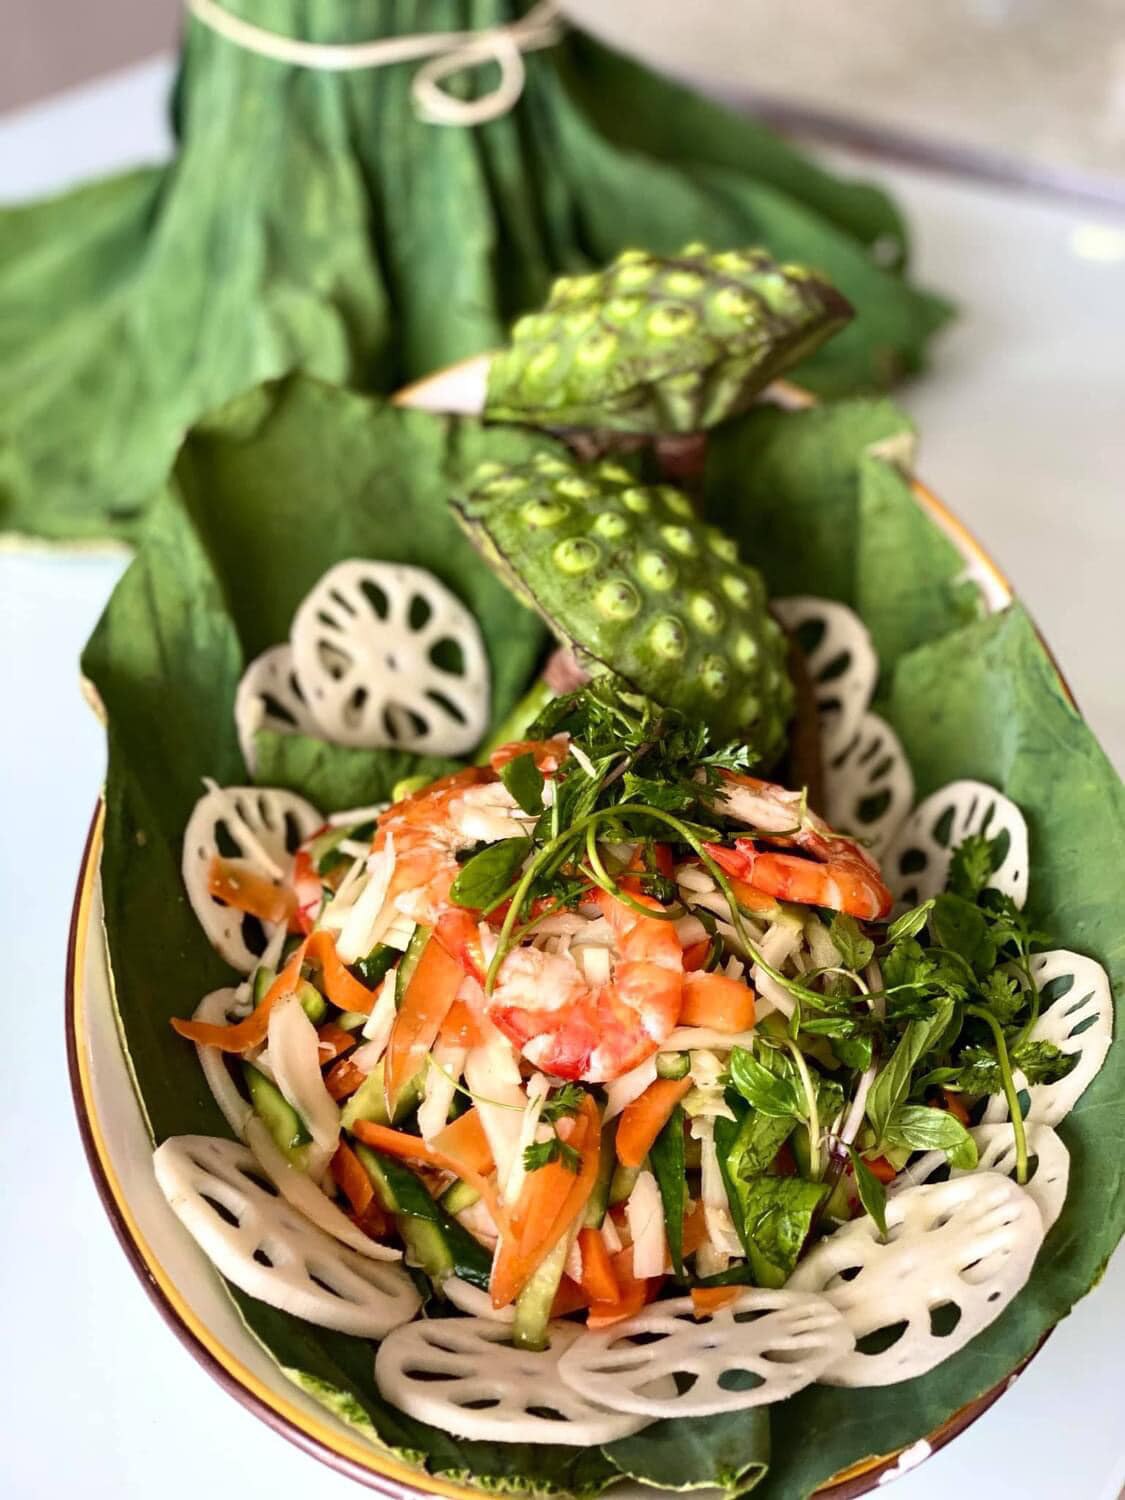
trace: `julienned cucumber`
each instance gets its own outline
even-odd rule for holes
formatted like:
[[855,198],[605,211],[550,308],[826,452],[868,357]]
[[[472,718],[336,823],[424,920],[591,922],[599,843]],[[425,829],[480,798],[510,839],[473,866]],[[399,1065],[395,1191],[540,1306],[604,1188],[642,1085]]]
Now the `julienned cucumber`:
[[612,1122],[603,1128],[601,1136],[598,1172],[586,1209],[583,1222],[585,1227],[601,1228],[609,1205],[610,1189],[616,1163],[615,1150],[616,1122]]
[[278,1146],[295,1165],[303,1166],[311,1136],[301,1118],[271,1081],[258,1069],[244,1061],[242,1069],[253,1106]]
[[627,1167],[618,1163],[613,1173],[609,1190],[609,1205],[615,1206],[626,1201],[632,1192],[640,1173],[640,1167]]
[[[302,980],[297,988],[296,993],[308,1019],[315,1025],[319,1025],[327,1016],[328,1003],[315,986],[306,980]],[[260,1004],[277,976],[274,970],[262,965],[255,972],[253,982],[253,1001],[255,1006]]]
[[512,1337],[515,1346],[533,1350],[543,1350],[548,1344],[547,1329],[553,1304],[564,1270],[570,1242],[570,1235],[563,1235],[559,1242],[543,1260],[522,1291],[516,1303]]
[[396,1007],[401,1007],[408,985],[431,934],[431,928],[420,923],[415,928],[407,947],[398,966],[395,995]]
[[452,1273],[482,1289],[487,1289],[491,1271],[491,1255],[433,1199],[420,1179],[400,1162],[357,1142],[355,1150],[370,1178],[381,1207],[395,1216],[397,1230],[407,1248],[408,1261],[422,1269],[437,1287]]
[[662,1079],[678,1080],[686,1076],[690,1070],[690,1054],[686,1052],[670,1052],[657,1054],[655,1065],[657,1076]]
[[420,1077],[404,1087],[397,1102],[394,1121],[389,1119],[386,1104],[384,1084],[384,1065],[381,1059],[358,1089],[347,1101],[342,1112],[341,1123],[345,1129],[351,1130],[357,1120],[366,1120],[382,1125],[398,1123],[408,1115],[418,1102]]
[[480,1198],[480,1191],[459,1179],[453,1182],[441,1195],[438,1201],[446,1212],[453,1216],[473,1206]]

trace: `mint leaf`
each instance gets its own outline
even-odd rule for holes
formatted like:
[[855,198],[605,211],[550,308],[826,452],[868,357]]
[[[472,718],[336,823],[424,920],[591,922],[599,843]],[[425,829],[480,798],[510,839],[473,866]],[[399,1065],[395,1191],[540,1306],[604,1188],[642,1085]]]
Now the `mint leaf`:
[[890,1145],[909,1147],[915,1150],[940,1150],[946,1153],[951,1166],[964,1170],[971,1170],[977,1166],[978,1154],[976,1145],[965,1126],[950,1112],[926,1105],[905,1105],[897,1110],[887,1124],[882,1139]]
[[833,917],[829,926],[829,935],[840,954],[843,966],[856,972],[864,971],[874,955],[874,943],[864,935],[855,918],[839,911]]
[[534,754],[527,752],[508,761],[499,772],[501,781],[521,809],[530,816],[536,816],[543,810],[543,793],[544,779],[536,764]]
[[830,1189],[827,1184],[807,1181],[798,1177],[760,1176],[748,1180],[741,1177],[733,1179],[732,1214],[758,1286],[775,1288],[783,1286],[792,1273],[811,1227],[813,1216]]
[[499,903],[508,892],[520,868],[531,850],[531,841],[527,838],[511,838],[486,846],[463,866],[453,884],[450,893],[452,900],[461,906],[484,911]]
[[920,1060],[938,1041],[948,1026],[953,1014],[953,1002],[943,1001],[936,1005],[929,1019],[911,1021],[905,1029],[899,1043],[887,1064],[877,1075],[869,1091],[866,1104],[866,1113],[878,1142],[883,1140],[889,1122],[909,1095],[913,1073]]

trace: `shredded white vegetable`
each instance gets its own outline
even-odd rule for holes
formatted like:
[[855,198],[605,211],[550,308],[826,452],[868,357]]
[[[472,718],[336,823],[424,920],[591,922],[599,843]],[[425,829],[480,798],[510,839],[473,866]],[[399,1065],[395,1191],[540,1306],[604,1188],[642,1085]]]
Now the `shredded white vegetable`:
[[661,1276],[664,1272],[667,1256],[663,1206],[657,1182],[652,1172],[642,1169],[626,1203],[625,1211],[633,1246],[633,1274],[640,1279]]
[[308,1170],[313,1182],[319,1182],[338,1144],[340,1128],[340,1110],[326,1088],[321,1071],[317,1033],[295,995],[275,1005],[270,1013],[268,1034],[270,1056],[276,1083],[282,1094],[304,1122],[312,1138]]

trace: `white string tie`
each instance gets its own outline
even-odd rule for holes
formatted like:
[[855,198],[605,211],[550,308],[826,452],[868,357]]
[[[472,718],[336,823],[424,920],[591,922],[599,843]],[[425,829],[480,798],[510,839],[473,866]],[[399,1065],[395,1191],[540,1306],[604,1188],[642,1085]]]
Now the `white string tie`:
[[[187,8],[202,23],[236,45],[279,62],[324,71],[353,71],[424,59],[414,75],[410,92],[418,118],[432,124],[471,127],[506,115],[521,97],[526,77],[522,54],[554,46],[564,33],[557,0],[541,0],[523,18],[510,24],[477,31],[439,32],[385,38],[359,43],[319,43],[293,38],[259,26],[229,12],[218,0],[186,0]],[[463,70],[491,63],[498,65],[501,75],[495,88],[475,100],[460,100],[440,86],[443,80]]]

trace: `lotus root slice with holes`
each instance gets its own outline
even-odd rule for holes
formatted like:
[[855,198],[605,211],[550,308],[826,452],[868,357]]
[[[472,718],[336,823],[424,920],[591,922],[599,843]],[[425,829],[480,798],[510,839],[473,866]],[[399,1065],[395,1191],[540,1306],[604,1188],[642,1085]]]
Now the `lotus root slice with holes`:
[[[1031,973],[1041,998],[1041,1011],[1029,1035],[1029,1041],[1049,1042],[1076,1059],[1069,1073],[1054,1082],[1029,1085],[1017,1069],[1014,1078],[1017,1091],[1027,1091],[1028,1103],[1024,1117],[1030,1122],[1056,1126],[1072,1109],[1101,1068],[1113,1037],[1113,999],[1107,972],[1093,959],[1065,950],[1054,950],[1031,956]],[[992,1123],[1010,1118],[1005,1095],[997,1094],[989,1100],[983,1120]]]
[[755,1288],[743,1291],[733,1303],[697,1319],[690,1296],[652,1304],[636,1316],[576,1340],[562,1356],[558,1371],[568,1387],[605,1405],[651,1419],[696,1417],[748,1408],[784,1399],[817,1379],[846,1355],[854,1343],[846,1323],[829,1301],[809,1293]]
[[[1025,1189],[1039,1210],[1046,1233],[1054,1225],[1064,1204],[1068,1186],[1070,1161],[1069,1153],[1058,1134],[1049,1125],[1029,1124],[1026,1128],[1026,1146],[1032,1170]],[[1016,1144],[1012,1124],[1005,1123],[979,1125],[969,1132],[978,1148],[978,1167],[970,1170],[995,1171],[1014,1179],[1016,1168]],[[891,1196],[918,1184],[966,1175],[965,1169],[951,1168],[945,1151],[933,1150],[925,1153],[909,1164],[888,1189]]]
[[283,643],[269,648],[248,664],[238,684],[234,711],[237,736],[246,766],[253,774],[257,764],[255,736],[260,729],[317,736],[319,729],[298,682],[290,643]]
[[364,748],[390,748],[436,754],[459,755],[471,751],[482,738],[489,723],[490,677],[484,645],[477,623],[465,606],[430,573],[416,566],[350,559],[330,568],[296,610],[291,633],[295,666],[311,711],[324,737],[341,745]]
[[988,884],[1011,898],[1019,908],[1026,902],[1028,883],[1028,829],[1019,807],[986,783],[960,779],[941,788],[920,803],[895,836],[883,860],[885,877],[896,898],[910,906],[939,894],[945,886],[953,851],[967,837],[978,833],[990,839],[1001,838],[1005,846],[1003,859]]
[[1027,1282],[1045,1231],[1039,1211],[1029,1195],[1007,1177],[995,1172],[977,1171],[940,1183],[912,1186],[886,1200],[887,1243],[869,1214],[848,1224],[820,1242],[790,1277],[787,1288],[818,1293],[832,1301],[846,1320],[855,1339],[855,1348],[821,1376],[823,1383],[852,1387],[886,1386],[924,1374],[958,1351],[999,1316]]
[[823,751],[826,760],[850,743],[873,697],[879,666],[869,632],[854,611],[834,601],[811,596],[792,596],[771,601],[771,610],[802,647],[817,707]]
[[249,1149],[233,1141],[200,1136],[186,1136],[167,1139],[154,1154],[154,1171],[168,1203],[218,1271],[247,1294],[317,1325],[370,1338],[381,1338],[413,1317],[421,1302],[413,1281],[401,1267],[365,1257],[341,1245],[305,1220],[275,1189]]
[[607,1409],[562,1382],[559,1375],[560,1357],[586,1334],[579,1325],[558,1322],[549,1326],[550,1348],[540,1352],[512,1347],[510,1324],[475,1317],[423,1320],[399,1328],[382,1342],[376,1356],[375,1378],[381,1394],[398,1409],[447,1433],[474,1441],[544,1443],[591,1447],[629,1435],[645,1425],[644,1418]]
[[197,801],[185,830],[182,853],[182,876],[192,909],[215,950],[236,970],[249,975],[276,928],[223,903],[210,894],[209,879],[212,862],[216,855],[245,860],[252,872],[281,886],[289,878],[296,849],[323,824],[323,817],[308,801],[284,789],[249,787],[212,788]]
[[825,816],[834,829],[864,841],[875,857],[879,859],[908,814],[913,799],[914,785],[911,769],[897,735],[883,719],[872,713],[863,714],[851,738],[824,760]]

